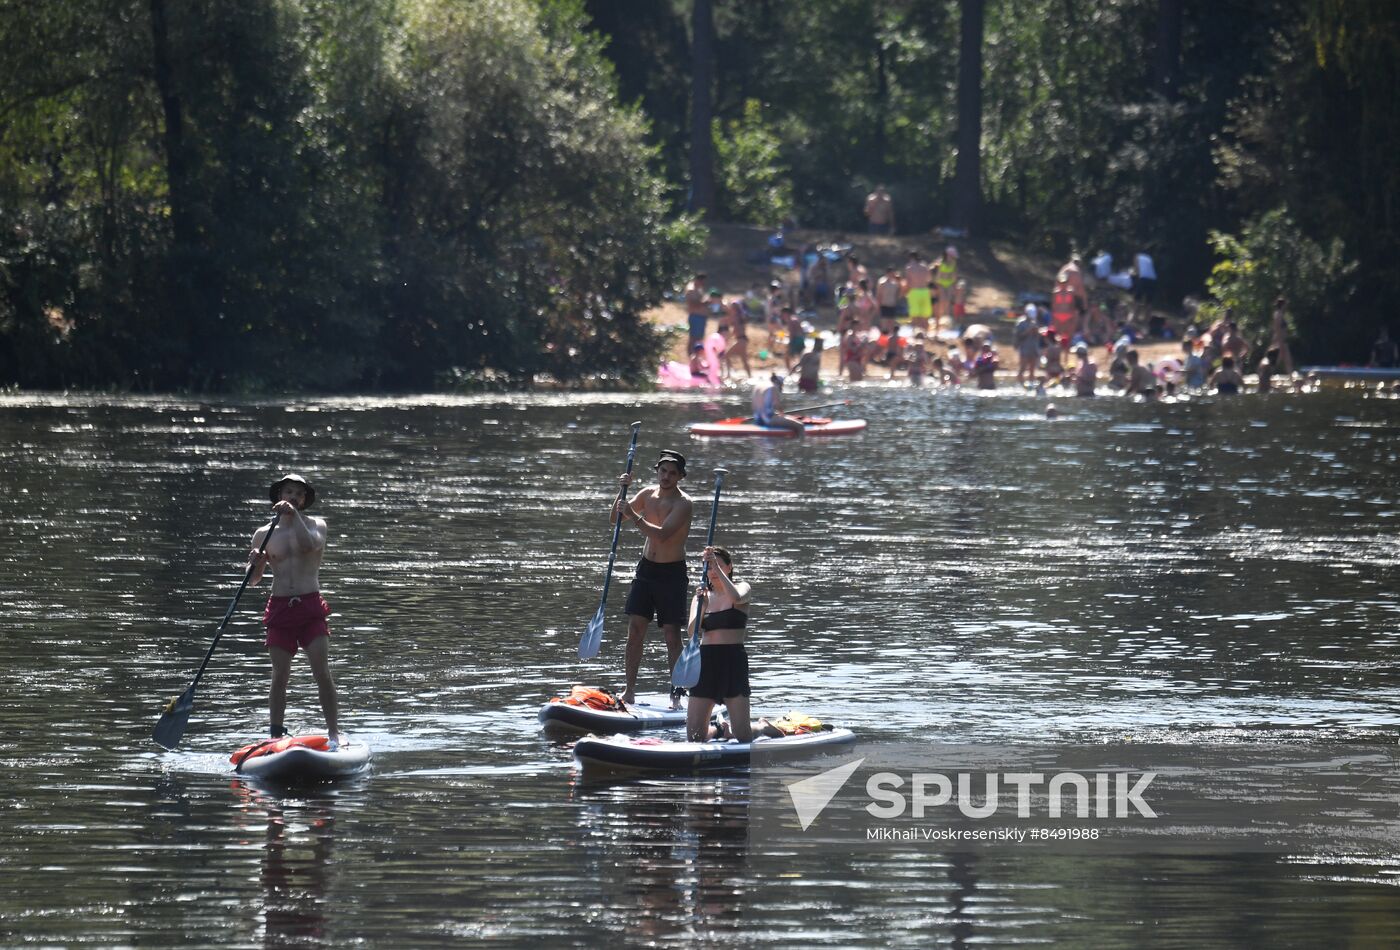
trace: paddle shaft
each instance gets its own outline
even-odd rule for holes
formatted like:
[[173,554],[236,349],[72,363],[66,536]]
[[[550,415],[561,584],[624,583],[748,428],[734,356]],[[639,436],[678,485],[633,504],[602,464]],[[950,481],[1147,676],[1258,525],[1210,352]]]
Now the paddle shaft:
[[200,680],[235,609],[237,604],[248,584],[256,565],[257,558],[263,554],[280,518],[275,517],[268,527],[267,533],[245,572],[242,582],[227,609],[217,629],[216,634],[187,692],[192,692]]
[[[823,409],[846,406],[850,405],[850,400],[812,406],[795,408],[790,410],[784,410],[783,414],[791,416]],[[752,423],[757,419],[753,415],[746,417],[734,417],[720,421],[724,423]]]
[[850,400],[844,400],[839,402],[796,408],[789,410],[785,410],[785,414],[792,415],[810,412],[823,409],[850,405]]
[[[610,554],[601,595],[599,609],[601,611],[606,601],[615,562],[619,541],[620,531],[622,523],[621,511],[619,509],[614,525]],[[633,467],[641,421],[632,423],[631,440],[626,460],[625,472],[630,475]],[[624,500],[628,486],[623,484],[619,489],[617,501],[614,508]]]
[[[679,671],[683,666],[688,669],[696,663],[696,655],[699,649],[699,640],[703,617],[703,612],[697,604],[696,616],[686,644],[675,667]],[[728,470],[721,468],[715,470],[715,483],[711,514],[706,540],[706,548],[712,547],[717,521],[717,517],[723,479]],[[709,590],[708,563],[702,556],[700,581],[698,586],[704,590]],[[684,684],[677,683],[673,674],[673,685],[694,686],[694,681]]]

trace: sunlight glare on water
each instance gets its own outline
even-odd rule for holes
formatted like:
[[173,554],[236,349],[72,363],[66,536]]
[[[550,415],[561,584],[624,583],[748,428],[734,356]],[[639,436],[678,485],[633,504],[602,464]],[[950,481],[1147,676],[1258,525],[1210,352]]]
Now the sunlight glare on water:
[[[1346,392],[1141,405],[1122,399],[1060,400],[1061,418],[1045,420],[1043,401],[1018,393],[939,393],[868,386],[842,392],[871,426],[858,437],[796,442],[691,439],[684,424],[743,412],[744,395],[542,394],[232,401],[41,394],[1,395],[0,594],[5,605],[0,676],[5,811],[0,819],[0,930],[5,943],[262,946],[602,939],[625,932],[641,943],[733,938],[752,943],[927,946],[930,942],[1051,940],[1109,947],[1140,946],[1139,912],[1169,922],[1170,942],[1229,941],[1245,900],[1264,940],[1326,944],[1339,920],[1364,937],[1396,936],[1396,862],[1335,864],[1324,857],[1067,861],[1031,856],[900,855],[817,866],[797,854],[790,887],[759,879],[746,854],[747,780],[741,776],[590,787],[575,783],[568,750],[540,736],[535,709],[576,682],[620,685],[626,585],[641,545],[624,531],[600,657],[579,662],[577,637],[597,605],[610,534],[607,519],[632,420],[643,420],[637,470],[644,475],[661,447],[685,451],[696,514],[692,555],[709,518],[712,469],[727,467],[717,535],[756,589],[750,637],[756,712],[809,711],[877,740],[923,735],[946,742],[1211,741],[1393,736],[1399,722],[1396,495],[1400,402]],[[321,582],[334,608],[332,650],[347,730],[376,749],[372,773],[341,785],[288,795],[230,775],[227,753],[266,728],[267,665],[259,617],[266,588],[245,594],[201,686],[183,752],[162,754],[147,739],[163,702],[187,686],[239,581],[250,536],[268,515],[266,484],[287,469],[312,478],[332,534]],[[309,675],[300,659],[292,676],[292,724],[321,728]],[[643,668],[645,693],[665,688],[664,650],[653,634]]]

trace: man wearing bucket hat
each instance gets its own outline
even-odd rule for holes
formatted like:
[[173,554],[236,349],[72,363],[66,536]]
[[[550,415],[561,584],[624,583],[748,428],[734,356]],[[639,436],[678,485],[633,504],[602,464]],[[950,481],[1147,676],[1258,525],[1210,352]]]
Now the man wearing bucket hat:
[[318,690],[318,695],[332,749],[339,746],[337,690],[329,667],[329,628],[326,618],[332,610],[320,594],[319,571],[328,535],[325,520],[305,513],[316,502],[316,489],[300,474],[286,474],[269,486],[269,496],[278,519],[264,550],[263,541],[270,527],[261,528],[252,538],[249,583],[256,586],[269,566],[273,572],[272,589],[264,614],[267,646],[272,664],[272,679],[269,698],[271,736],[287,735],[284,720],[287,687],[294,655],[299,648],[305,650]]
[[[624,502],[622,493],[613,507],[612,522],[620,518],[635,525],[644,538],[644,546],[624,609],[628,617],[628,639],[625,656],[625,684],[621,698],[624,703],[633,703],[648,623],[654,618],[664,634],[668,656],[668,679],[682,649],[681,631],[687,620],[688,606],[688,577],[686,569],[686,545],[693,513],[692,499],[678,487],[685,476],[686,456],[672,450],[663,450],[654,464],[658,484],[643,489]],[[619,477],[623,487],[630,485],[631,472],[625,472]],[[679,691],[672,690],[672,705],[679,706]]]

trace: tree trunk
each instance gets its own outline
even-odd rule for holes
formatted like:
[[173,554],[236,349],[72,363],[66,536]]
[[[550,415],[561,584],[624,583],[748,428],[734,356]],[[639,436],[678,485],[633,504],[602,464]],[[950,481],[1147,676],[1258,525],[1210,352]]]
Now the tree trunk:
[[194,212],[189,200],[191,171],[184,136],[183,107],[175,82],[172,65],[167,13],[165,0],[150,0],[153,72],[164,120],[163,141],[172,231],[172,245],[167,252],[165,262],[165,292],[167,312],[160,322],[164,325],[184,329],[182,361],[192,372],[191,357],[203,333],[207,315],[196,301],[195,288],[199,280],[196,273],[198,230],[194,223]]
[[886,167],[887,149],[886,126],[889,108],[889,85],[886,58],[887,52],[883,42],[876,40],[876,53],[875,124],[873,132],[874,161],[882,177],[887,177],[888,171]]
[[1158,0],[1158,19],[1153,81],[1152,88],[1171,102],[1177,98],[1180,75],[1181,31],[1183,13],[1181,0]]
[[715,50],[715,33],[711,0],[694,0],[692,15],[692,86],[690,164],[691,189],[689,209],[706,216],[714,209],[715,192],[713,142],[711,129],[712,117],[712,87],[714,76]]
[[957,152],[950,215],[953,226],[971,231],[977,226],[982,203],[980,184],[980,148],[982,116],[982,51],[986,0],[960,0],[960,39],[957,98],[958,123],[956,137]]
[[165,0],[150,0],[153,64],[153,74],[162,110],[164,125],[163,141],[173,230],[177,244],[189,243],[194,237],[190,217],[190,208],[185,200],[189,172],[184,142],[183,107],[173,77]]

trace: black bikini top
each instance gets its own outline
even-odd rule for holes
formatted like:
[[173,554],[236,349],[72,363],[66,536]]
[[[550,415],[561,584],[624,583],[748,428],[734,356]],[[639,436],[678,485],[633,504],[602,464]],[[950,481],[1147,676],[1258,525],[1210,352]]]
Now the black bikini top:
[[737,607],[732,607],[727,609],[706,614],[703,618],[701,626],[703,631],[707,631],[719,629],[745,629],[747,622],[747,613]]

